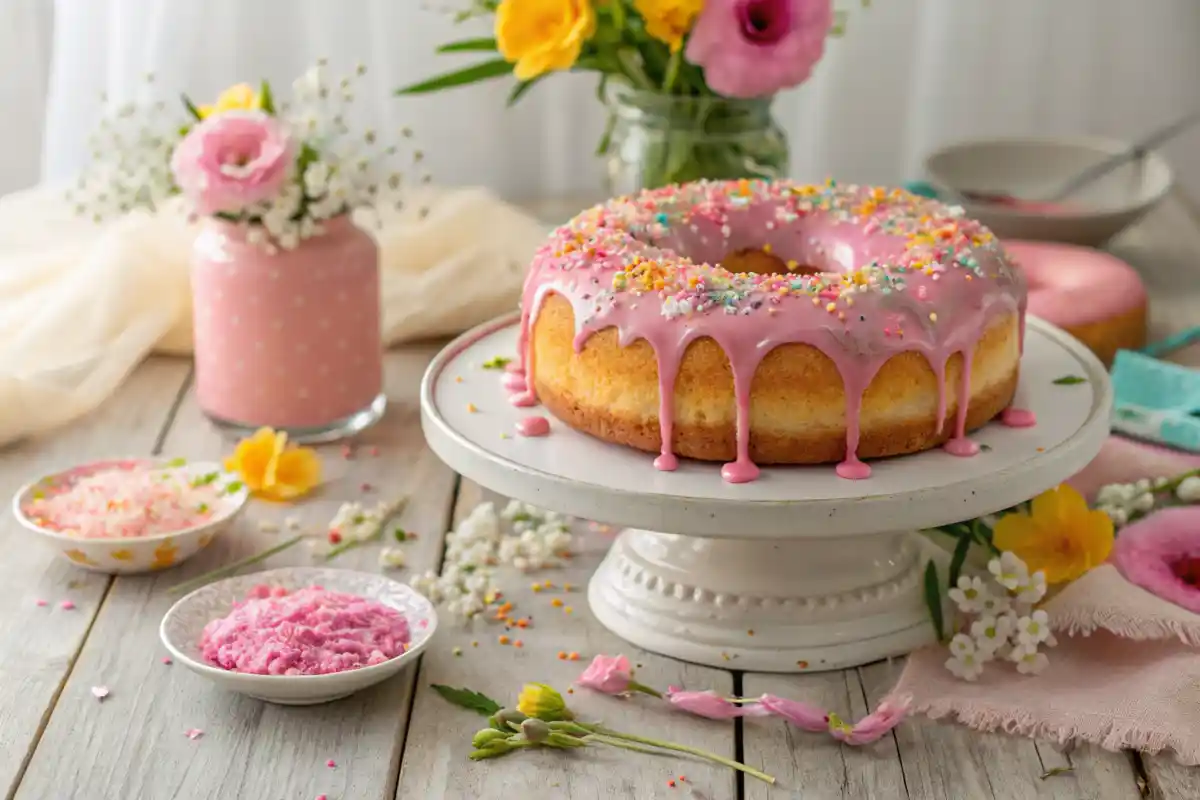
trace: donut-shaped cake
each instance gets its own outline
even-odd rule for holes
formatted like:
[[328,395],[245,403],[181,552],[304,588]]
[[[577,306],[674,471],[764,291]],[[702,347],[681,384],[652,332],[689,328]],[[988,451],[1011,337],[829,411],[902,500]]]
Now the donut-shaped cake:
[[754,480],[758,465],[835,463],[843,478],[865,478],[871,471],[861,460],[917,452],[943,444],[957,456],[978,452],[965,433],[988,422],[1009,404],[1016,388],[1024,325],[1025,285],[992,234],[958,210],[901,190],[837,185],[802,186],[788,182],[730,181],[674,186],[616,199],[587,211],[556,231],[535,256],[523,290],[519,359],[507,381],[517,405],[540,403],[565,424],[604,440],[659,454],[656,467],[674,470],[678,456],[726,463],[721,473],[731,483]]
[[1091,349],[1106,365],[1111,365],[1118,349],[1139,349],[1146,344],[1148,307],[1146,290],[1138,273],[1128,264],[1105,252],[1085,247],[1056,243],[1007,240],[1003,246],[1026,279],[1028,287],[1028,312],[1067,331]]

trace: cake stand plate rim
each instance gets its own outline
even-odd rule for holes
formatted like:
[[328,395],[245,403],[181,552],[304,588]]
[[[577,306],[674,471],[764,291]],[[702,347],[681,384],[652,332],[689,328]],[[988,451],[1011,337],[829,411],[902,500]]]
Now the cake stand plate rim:
[[[482,324],[456,338],[431,360],[420,386],[421,423],[430,448],[457,473],[503,495],[568,514],[622,526],[703,536],[759,538],[825,537],[928,528],[994,512],[1023,501],[1075,474],[1096,456],[1108,435],[1113,396],[1106,369],[1090,351],[1066,332],[1038,318],[1027,316],[1026,342],[1033,332],[1075,358],[1086,382],[1091,408],[1078,430],[1052,448],[982,476],[895,494],[868,494],[874,479],[852,482],[864,490],[862,496],[847,498],[796,497],[792,499],[748,500],[631,491],[606,485],[602,472],[590,483],[534,468],[489,450],[454,428],[439,409],[435,396],[438,380],[467,348],[518,323],[519,313],[510,313]],[[600,449],[628,453],[627,448],[593,439]],[[557,435],[587,436],[563,429],[538,444],[550,446]],[[1079,393],[1064,396],[1064,401],[1083,403]],[[1022,364],[1022,381],[1027,380],[1028,350]],[[912,460],[924,454],[895,458],[897,462]],[[719,465],[702,465],[717,474]],[[650,462],[649,454],[636,453]]]

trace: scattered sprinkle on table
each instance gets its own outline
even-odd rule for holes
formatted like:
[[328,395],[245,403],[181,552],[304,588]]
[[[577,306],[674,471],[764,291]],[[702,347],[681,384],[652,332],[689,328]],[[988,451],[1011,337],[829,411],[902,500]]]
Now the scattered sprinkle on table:
[[326,766],[330,768],[336,768],[337,765],[335,761],[336,760],[330,759],[326,761]]
[[72,610],[76,608],[76,606],[71,600],[67,599],[60,602],[60,608],[64,610]]
[[204,731],[197,728],[193,728],[186,731],[185,734],[190,740],[195,740],[200,738],[204,735]]
[[164,664],[165,665],[169,665],[173,664],[172,658],[168,657],[163,657],[160,662]]
[[227,670],[249,674],[272,675],[319,675],[336,673],[382,663],[403,653],[410,639],[408,622],[398,610],[373,600],[312,586],[290,592],[282,587],[255,586],[227,616],[211,621],[205,627],[199,644],[205,660]]
[[86,539],[137,538],[183,530],[211,519],[223,488],[215,484],[218,473],[212,473],[212,480],[192,479],[186,471],[158,468],[135,462],[123,467],[103,470],[39,493],[22,507],[22,512],[38,527]]
[[105,686],[95,686],[90,689],[92,694],[97,700],[102,702],[109,694],[109,689]]
[[48,605],[48,601],[40,598],[35,600],[35,604],[40,607],[44,607]]

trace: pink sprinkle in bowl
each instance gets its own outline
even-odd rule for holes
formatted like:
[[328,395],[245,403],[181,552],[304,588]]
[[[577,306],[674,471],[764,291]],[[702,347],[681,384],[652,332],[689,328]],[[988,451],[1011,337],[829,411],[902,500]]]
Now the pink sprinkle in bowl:
[[[224,689],[280,705],[313,705],[334,701],[366,689],[394,676],[415,663],[432,638],[437,626],[437,613],[431,602],[409,586],[383,575],[330,568],[293,567],[246,574],[208,584],[183,597],[166,613],[160,625],[160,639],[175,661]],[[201,653],[200,642],[205,626],[213,620],[225,617],[255,587],[263,584],[293,590],[315,585],[372,600],[397,610],[406,618],[411,639],[405,652],[381,663],[329,674],[313,675],[266,675],[235,672],[210,664]]]
[[[43,476],[27,483],[15,495],[12,502],[13,513],[22,527],[36,534],[72,565],[90,571],[112,574],[131,574],[153,572],[176,566],[205,548],[243,509],[248,499],[248,491],[236,475],[226,472],[220,464],[209,462],[188,462],[182,459],[136,459],[132,458],[91,462]],[[86,538],[44,527],[26,513],[31,503],[70,489],[77,481],[111,470],[147,468],[177,471],[186,480],[204,482],[215,489],[206,519],[194,525],[164,533],[136,537]]]

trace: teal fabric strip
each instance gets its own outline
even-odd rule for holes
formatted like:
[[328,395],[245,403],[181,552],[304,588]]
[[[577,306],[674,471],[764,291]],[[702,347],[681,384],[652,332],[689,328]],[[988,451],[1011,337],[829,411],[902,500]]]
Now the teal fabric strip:
[[1200,341],[1200,326],[1197,326],[1152,343],[1138,351],[1139,353],[1156,358],[1160,358],[1194,343]]

